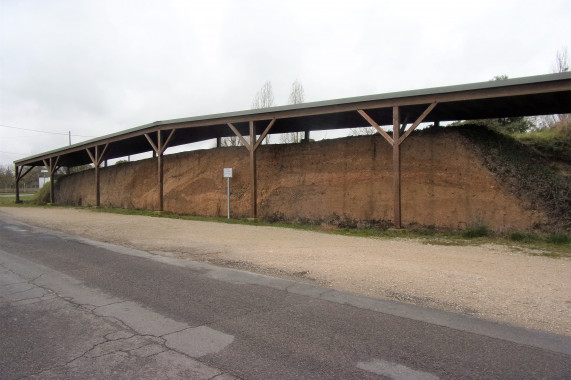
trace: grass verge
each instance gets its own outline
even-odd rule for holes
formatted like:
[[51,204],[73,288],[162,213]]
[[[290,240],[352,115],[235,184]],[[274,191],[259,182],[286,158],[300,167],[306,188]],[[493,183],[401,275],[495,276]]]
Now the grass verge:
[[[531,255],[558,258],[571,257],[571,234],[558,232],[540,235],[527,232],[513,231],[503,234],[495,233],[483,225],[477,224],[461,231],[452,231],[418,227],[407,229],[346,228],[341,228],[329,225],[319,225],[279,222],[271,222],[261,219],[228,219],[224,217],[209,217],[142,210],[109,208],[77,207],[88,211],[126,215],[135,215],[197,221],[258,226],[267,226],[310,231],[356,237],[383,239],[413,239],[425,244],[448,246],[475,246],[489,244],[505,245],[517,252],[523,252]],[[10,198],[6,197],[0,198],[0,206],[21,207],[42,207],[37,198],[23,198],[23,203],[15,204],[15,196]],[[61,207],[59,206],[45,205],[43,207]]]

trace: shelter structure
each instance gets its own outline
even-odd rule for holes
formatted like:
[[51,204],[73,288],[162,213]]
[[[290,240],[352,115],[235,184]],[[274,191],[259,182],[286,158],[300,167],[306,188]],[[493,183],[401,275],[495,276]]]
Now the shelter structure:
[[[100,206],[100,192],[99,169],[103,161],[152,151],[157,161],[157,210],[163,211],[163,155],[167,148],[216,138],[219,146],[221,138],[236,136],[249,154],[250,188],[250,213],[252,217],[257,217],[256,152],[266,135],[295,132],[304,132],[306,141],[312,131],[352,128],[374,127],[392,147],[392,168],[393,178],[393,222],[396,228],[401,228],[401,191],[400,158],[401,144],[423,122],[438,124],[449,121],[571,113],[571,73],[554,74],[390,93],[235,112],[177,119],[155,122],[35,155],[15,161],[16,185],[16,199],[19,203],[19,182],[34,166],[44,166],[48,171],[51,181],[50,200],[54,201],[54,175],[60,168],[92,164],[95,169],[95,183],[96,205]],[[392,131],[386,132],[382,126],[388,126]]]

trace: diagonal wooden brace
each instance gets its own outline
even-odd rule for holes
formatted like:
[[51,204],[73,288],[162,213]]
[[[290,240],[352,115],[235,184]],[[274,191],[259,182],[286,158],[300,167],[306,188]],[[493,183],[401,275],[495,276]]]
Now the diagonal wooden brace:
[[254,150],[256,150],[262,142],[263,140],[267,135],[269,131],[274,124],[276,120],[274,117],[274,120],[273,118],[265,129],[261,136],[259,137],[254,146]]
[[230,128],[235,134],[239,139],[244,146],[250,151],[251,149],[250,145],[240,133],[232,123],[229,123],[227,124]]
[[374,127],[385,139],[389,144],[394,145],[394,141],[392,137],[381,128],[365,111],[361,110],[357,110],[360,115],[366,120],[368,121],[370,125]]
[[401,144],[428,115],[436,106],[438,102],[433,102],[417,119],[411,126],[398,140],[398,144]]

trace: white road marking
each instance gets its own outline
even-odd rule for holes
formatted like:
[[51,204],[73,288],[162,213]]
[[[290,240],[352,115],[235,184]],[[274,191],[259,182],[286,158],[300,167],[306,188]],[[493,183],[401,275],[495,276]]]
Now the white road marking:
[[11,225],[8,225],[3,228],[16,232],[27,232],[28,230],[20,228],[20,227],[15,226]]
[[412,369],[403,365],[382,360],[378,359],[370,362],[358,362],[357,367],[366,371],[388,377],[394,380],[439,380],[439,377],[427,372],[420,371]]

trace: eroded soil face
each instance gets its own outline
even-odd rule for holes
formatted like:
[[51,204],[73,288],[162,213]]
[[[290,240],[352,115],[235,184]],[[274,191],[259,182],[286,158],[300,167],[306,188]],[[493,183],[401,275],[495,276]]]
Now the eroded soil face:
[[[261,145],[257,152],[257,195],[258,217],[279,220],[358,225],[380,224],[389,226],[392,222],[394,201],[393,188],[392,147],[380,136],[364,136],[308,143],[275,145]],[[466,139],[453,130],[435,134],[411,135],[401,146],[401,212],[403,225],[414,224],[458,229],[480,223],[497,230],[524,230],[546,221],[545,214],[515,196],[485,167]],[[228,147],[170,155],[164,157],[164,210],[173,212],[209,216],[225,216],[227,204],[226,191],[226,179],[222,176],[223,168],[234,168],[231,183],[231,216],[236,217],[249,217],[251,208],[249,154],[245,147]],[[156,160],[149,159],[101,169],[101,206],[156,210],[158,206],[157,171]],[[95,204],[95,175],[89,170],[59,179],[56,184],[56,201],[61,204],[89,206]]]

